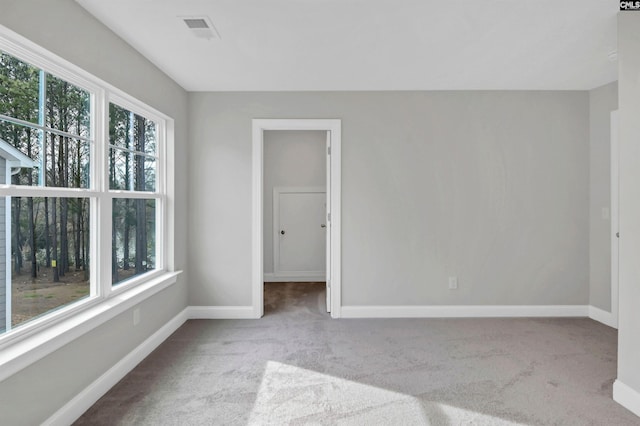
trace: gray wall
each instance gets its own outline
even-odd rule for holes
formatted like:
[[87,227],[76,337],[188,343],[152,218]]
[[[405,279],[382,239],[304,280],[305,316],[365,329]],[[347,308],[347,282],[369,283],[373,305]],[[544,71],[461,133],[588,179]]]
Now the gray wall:
[[640,139],[640,86],[640,54],[640,14],[631,12],[619,12],[618,17],[619,112],[620,160],[620,231],[619,254],[619,318],[618,379],[637,393],[628,396],[633,398],[637,411],[640,395],[640,310],[637,305],[640,300],[640,208]]
[[[618,86],[616,82],[589,91],[590,155],[590,230],[589,234],[590,242],[590,304],[606,311],[611,311],[611,209],[610,199],[611,195],[610,138],[610,113],[618,108]],[[603,215],[602,208],[608,209],[609,217]]]
[[[185,219],[187,186],[185,171],[187,167],[187,93],[118,37],[88,14],[74,0],[20,0],[1,3],[0,23],[174,118],[176,123],[176,233],[175,248],[177,269],[184,269],[186,265],[186,244],[187,224]],[[182,274],[178,283],[140,304],[142,321],[136,328],[132,327],[132,312],[128,311],[4,381],[0,385],[0,424],[39,424],[47,418],[183,309],[187,303],[187,276]]]
[[[342,166],[342,261],[343,305],[540,304],[588,304],[589,294],[589,98],[587,92],[302,92],[294,93],[193,93],[189,94],[190,154],[190,233],[189,238],[190,302],[194,305],[251,305],[251,118],[341,118],[343,127]],[[447,275],[459,276],[459,290],[450,292],[447,287]]]
[[266,131],[264,137],[264,214],[263,218],[264,234],[264,273],[273,273],[273,187],[326,187],[326,163],[325,159],[326,131]]

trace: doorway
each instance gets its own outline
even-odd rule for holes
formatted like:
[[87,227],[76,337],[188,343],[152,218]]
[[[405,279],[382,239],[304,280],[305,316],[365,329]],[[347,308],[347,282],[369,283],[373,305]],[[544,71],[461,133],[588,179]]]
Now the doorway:
[[[265,132],[273,130],[323,131],[326,136],[325,152],[326,156],[326,194],[321,194],[324,201],[322,215],[309,219],[314,224],[292,224],[297,227],[318,227],[326,237],[324,269],[315,274],[323,274],[326,279],[327,309],[333,318],[340,317],[340,291],[340,249],[341,233],[340,222],[341,164],[340,160],[341,148],[341,120],[329,119],[253,119],[252,122],[253,178],[252,275],[252,302],[254,317],[259,318],[264,315],[264,282],[265,278],[264,249],[264,212],[265,196],[264,191],[265,169]],[[280,203],[284,202],[289,213],[302,206],[313,209],[318,200],[318,192],[309,192],[309,187],[303,192],[298,188],[285,187],[273,192],[274,202]],[[296,250],[290,246],[293,239],[288,239],[285,243],[285,263],[279,261],[279,265],[285,268],[297,268],[296,262],[300,262],[302,258],[296,258]],[[280,239],[287,235],[287,229],[280,229],[281,222],[276,223],[274,218],[274,231],[276,227]],[[283,253],[281,246],[277,252]]]

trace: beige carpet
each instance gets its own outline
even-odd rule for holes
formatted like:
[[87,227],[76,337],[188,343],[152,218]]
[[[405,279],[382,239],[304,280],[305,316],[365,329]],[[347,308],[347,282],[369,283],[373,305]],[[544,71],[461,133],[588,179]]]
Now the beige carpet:
[[616,331],[588,319],[428,319],[332,320],[324,311],[324,284],[271,284],[265,286],[265,317],[260,320],[190,320],[79,419],[79,425],[429,425],[640,425],[640,419],[611,400],[612,384],[616,374]]

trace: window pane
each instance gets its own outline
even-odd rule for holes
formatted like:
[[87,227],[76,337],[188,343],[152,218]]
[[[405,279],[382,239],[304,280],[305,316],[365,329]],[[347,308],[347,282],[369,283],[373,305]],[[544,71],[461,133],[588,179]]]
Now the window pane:
[[46,74],[46,126],[53,129],[59,130],[79,136],[90,138],[90,93],[63,80],[49,74]]
[[146,191],[155,191],[155,159],[151,157],[147,157],[115,148],[111,148],[109,160],[110,189],[117,190]]
[[27,121],[37,123],[38,119],[39,71],[38,68],[32,66],[10,55],[0,51],[0,114]]
[[[44,132],[44,140],[39,136],[43,133],[28,127],[4,122],[0,123],[0,184],[7,184],[33,186],[39,185],[41,177],[45,186],[54,187],[89,188],[90,143],[86,141]],[[11,169],[11,177],[10,182],[5,182],[6,178],[5,172],[7,167]],[[46,153],[44,157],[45,163],[41,164],[43,145]],[[44,165],[45,175],[40,177],[40,171]]]
[[112,103],[111,102],[109,110],[110,118],[109,116],[110,144],[112,145],[152,156],[156,154],[156,125],[154,122]]
[[[33,127],[16,124],[7,119],[0,119],[0,160],[4,165],[1,183],[17,185],[42,185],[56,187],[89,188],[89,142],[51,132],[43,132]],[[40,86],[40,70],[5,53],[0,53],[0,114],[38,124]],[[44,111],[45,126],[64,132],[86,137],[90,135],[90,93],[54,76],[42,73],[46,97],[46,107]],[[8,179],[3,172],[9,168],[11,177],[10,182],[4,182]]]
[[147,120],[145,135],[145,142],[143,148],[143,152],[149,155],[157,155],[156,148],[156,126],[154,122]]
[[156,226],[156,199],[113,199],[112,266],[112,283],[117,284],[130,278],[156,269],[156,240],[155,236]]
[[45,95],[42,101],[45,105],[43,126],[90,139],[90,93],[68,82],[50,74],[41,73],[39,69],[0,51],[0,114],[33,123],[39,123],[40,88],[41,84]]
[[156,163],[155,159],[148,157],[143,157],[144,165],[144,184],[147,191],[156,191]]
[[[26,126],[16,125],[0,120],[0,184],[25,185],[31,186],[38,185],[39,172],[40,168],[40,140],[39,136],[41,132]],[[11,169],[9,173],[10,178],[7,182],[7,168]]]
[[[89,297],[90,293],[89,272],[89,257],[90,237],[89,230],[90,204],[88,198],[70,198],[0,197],[0,282],[0,333],[67,305]],[[6,303],[10,296],[9,310]]]
[[90,143],[86,141],[61,136],[50,133],[45,133],[44,148],[46,152],[46,162],[45,166],[46,174],[46,186],[54,187],[77,188],[89,188],[90,184],[89,180],[90,166]]
[[131,113],[125,109],[110,102],[109,109],[109,144],[125,148],[130,148],[132,144],[131,142],[132,130],[131,119],[132,121]]

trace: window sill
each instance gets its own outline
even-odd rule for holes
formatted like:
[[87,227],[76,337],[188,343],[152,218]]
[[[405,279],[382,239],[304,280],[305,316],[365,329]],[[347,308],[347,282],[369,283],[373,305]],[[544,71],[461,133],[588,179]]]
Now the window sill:
[[181,271],[164,273],[132,288],[121,292],[78,313],[53,325],[13,343],[4,348],[0,353],[0,382],[58,349],[117,316],[141,302],[175,283]]

